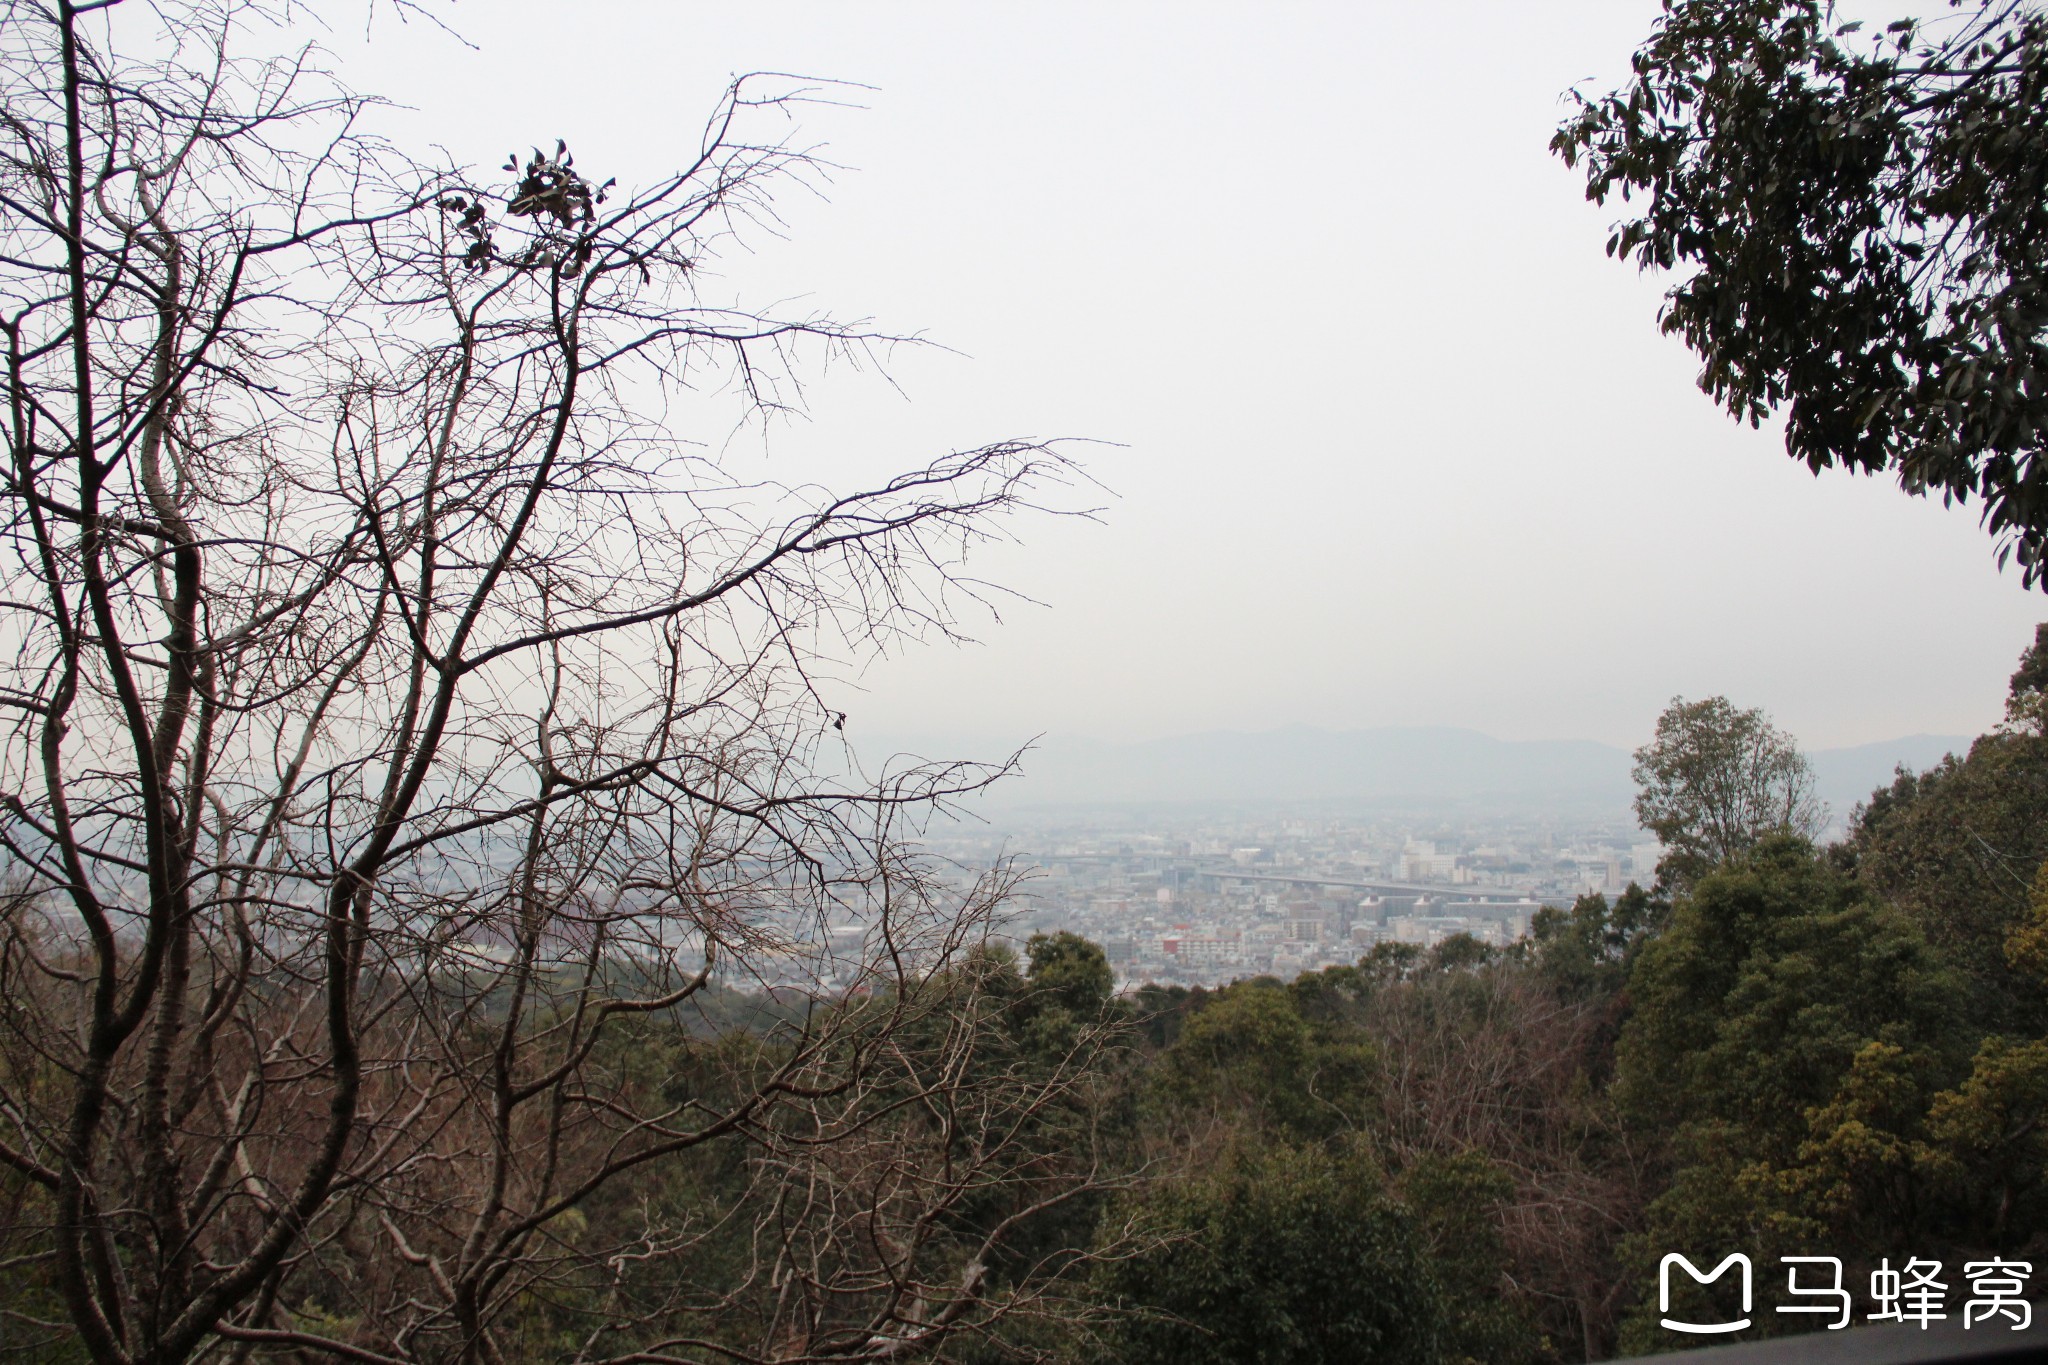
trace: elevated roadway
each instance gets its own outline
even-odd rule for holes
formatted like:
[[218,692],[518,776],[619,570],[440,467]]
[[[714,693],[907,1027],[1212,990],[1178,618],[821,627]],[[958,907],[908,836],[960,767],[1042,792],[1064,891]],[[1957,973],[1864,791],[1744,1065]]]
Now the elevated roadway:
[[1479,902],[1508,902],[1539,899],[1530,892],[1518,889],[1489,886],[1408,882],[1386,879],[1355,879],[1334,877],[1310,872],[1252,871],[1236,866],[1203,865],[1190,869],[1190,875],[1217,880],[1277,884],[1302,887],[1332,887],[1369,893],[1401,895],[1427,895],[1431,897]]

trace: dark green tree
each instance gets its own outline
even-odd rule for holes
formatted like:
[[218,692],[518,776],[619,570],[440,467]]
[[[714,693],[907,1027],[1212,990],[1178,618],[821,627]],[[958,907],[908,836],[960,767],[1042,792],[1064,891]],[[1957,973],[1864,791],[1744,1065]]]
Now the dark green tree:
[[1608,254],[1678,273],[1660,320],[1701,358],[1700,387],[1752,425],[1784,409],[1787,453],[1813,467],[1894,472],[1907,491],[1982,503],[1984,522],[2033,585],[2048,571],[2048,336],[2048,19],[2024,0],[1961,0],[1935,19],[1901,18],[1874,31],[1838,21],[1828,0],[1670,0],[1622,90],[1580,102],[1551,144],[1569,165],[1584,163],[1590,199],[1630,205],[1607,244]]
[[1762,1138],[1795,1144],[1805,1136],[1805,1111],[1829,1101],[1854,1057],[1870,1041],[1929,1048],[1952,1036],[1960,985],[1910,918],[1876,900],[1796,837],[1776,836],[1707,878],[1675,906],[1665,932],[1644,949],[1628,984],[1634,1007],[1619,1050],[1617,1086],[1632,1114],[1654,1126],[1709,1120],[1738,1122]]
[[1494,959],[1497,949],[1465,931],[1448,936],[1430,948],[1425,960],[1429,970],[1435,972],[1448,972],[1468,970],[1481,966]]
[[1545,907],[1532,918],[1529,940],[1534,968],[1563,998],[1574,1001],[1592,1001],[1613,998],[1624,988],[1636,954],[1661,924],[1670,904],[1633,883],[1611,905],[1599,894],[1581,895],[1569,910]]
[[1513,1178],[1482,1151],[1470,1150],[1449,1156],[1424,1158],[1400,1173],[1396,1188],[1414,1216],[1442,1298],[1441,1348],[1446,1365],[1504,1365],[1541,1359],[1547,1354],[1524,1297],[1514,1292],[1510,1251],[1500,1225],[1500,1210],[1517,1196]]
[[[1910,917],[1886,905],[1801,839],[1779,834],[1714,871],[1674,905],[1666,930],[1643,949],[1627,986],[1634,1005],[1618,1049],[1615,1094],[1632,1126],[1664,1167],[1663,1192],[1650,1203],[1628,1273],[1637,1285],[1654,1286],[1656,1258],[1673,1250],[1695,1255],[1741,1250],[1763,1260],[1804,1251],[1873,1259],[1934,1232],[1970,1234],[1940,1206],[1945,1176],[1926,1130],[1926,1113],[1943,1086],[1966,1073],[1973,1040],[1960,1021],[1961,984]],[[1623,1344],[1644,1348],[1659,1344],[1650,1289]],[[1791,1330],[1787,1323],[1759,1318],[1759,1332]]]
[[1216,1173],[1161,1185],[1125,1212],[1163,1240],[1146,1254],[1104,1263],[1097,1285],[1104,1300],[1124,1310],[1098,1342],[1098,1360],[1128,1365],[1432,1365],[1439,1356],[1439,1290],[1411,1219],[1386,1192],[1379,1173],[1358,1156],[1333,1157],[1316,1148],[1239,1151]]
[[1065,930],[1051,935],[1035,934],[1025,944],[1029,983],[1014,1007],[1020,1025],[1038,1051],[1052,1055],[1066,1052],[1083,1029],[1100,1023],[1114,1008],[1115,975],[1102,948],[1090,940]]
[[2041,732],[2044,728],[2042,706],[2044,695],[2048,695],[2048,623],[2037,626],[2034,640],[2023,654],[2019,664],[2009,681],[2007,712],[2009,726]]
[[1162,1111],[1205,1124],[1211,1120],[1292,1141],[1318,1140],[1357,1129],[1366,1119],[1371,1099],[1374,1051],[1357,1031],[1313,1026],[1296,1003],[1301,995],[1277,983],[1253,979],[1214,993],[1203,1008],[1187,1019],[1172,1047],[1162,1056],[1154,1075],[1154,1093]]
[[1978,738],[1963,757],[1953,756],[1919,774],[1903,771],[1857,812],[1850,837],[1839,851],[1866,886],[1914,918],[1924,932],[1970,977],[1965,1002],[1979,1030],[2031,1034],[2048,1031],[2048,1004],[2039,970],[2012,962],[2013,936],[2030,925],[2030,891],[2048,853],[2048,734],[2044,734],[2041,679],[2048,674],[2048,640],[2038,634],[2013,676],[2005,726]]

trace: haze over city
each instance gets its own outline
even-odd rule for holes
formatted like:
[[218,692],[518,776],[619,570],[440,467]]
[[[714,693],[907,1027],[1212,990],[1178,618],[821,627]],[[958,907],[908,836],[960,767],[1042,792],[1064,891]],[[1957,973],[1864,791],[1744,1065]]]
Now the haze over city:
[[1613,219],[1545,149],[1569,86],[1611,86],[1659,10],[1650,0],[1569,4],[983,7],[636,4],[455,6],[448,18],[471,47],[387,9],[331,42],[348,77],[417,107],[382,116],[408,136],[429,129],[457,160],[492,166],[508,151],[563,137],[594,176],[651,177],[695,131],[728,76],[758,68],[855,81],[801,114],[800,134],[842,167],[818,195],[778,198],[785,239],[719,269],[734,298],[801,282],[808,306],[934,342],[892,350],[880,372],[834,371],[807,390],[808,415],[728,438],[771,477],[832,479],[1007,435],[1062,436],[1102,489],[1078,489],[1069,506],[1101,509],[1098,521],[1028,520],[975,567],[1020,594],[964,648],[907,648],[836,695],[858,743],[995,750],[1032,738],[1140,741],[1202,731],[1457,725],[1509,740],[1582,739],[1633,749],[1671,696],[1727,693],[1818,748],[1981,731],[1997,721],[2005,677],[2041,610],[1966,510],[1905,497],[1891,481],[1809,473],[1785,457],[1777,430],[1739,427],[1694,387],[1695,359],[1655,327],[1663,281],[1607,260],[1600,249]]

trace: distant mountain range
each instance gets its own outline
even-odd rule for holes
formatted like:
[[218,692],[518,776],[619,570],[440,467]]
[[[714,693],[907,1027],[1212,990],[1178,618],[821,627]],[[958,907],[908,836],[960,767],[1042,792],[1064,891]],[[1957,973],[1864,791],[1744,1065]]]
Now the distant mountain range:
[[[1591,741],[1503,741],[1474,730],[1451,727],[1408,727],[1339,731],[1293,726],[1264,732],[1208,732],[1130,744],[1049,736],[1024,757],[1022,775],[1000,785],[989,801],[1000,806],[1194,803],[1356,803],[1375,806],[1603,807],[1625,812],[1633,796],[1632,757],[1626,750]],[[1809,752],[1819,794],[1841,820],[1877,786],[1887,785],[1897,764],[1920,770],[1968,747],[1968,737],[1915,735],[1878,743]]]
[[1966,754],[1973,740],[1966,736],[1913,735],[1898,739],[1852,747],[1812,751],[1808,755],[1814,769],[1818,794],[1829,803],[1838,819],[1846,820],[1854,805],[1867,800],[1875,788],[1889,786],[1899,765],[1917,772],[1933,767],[1948,753]]

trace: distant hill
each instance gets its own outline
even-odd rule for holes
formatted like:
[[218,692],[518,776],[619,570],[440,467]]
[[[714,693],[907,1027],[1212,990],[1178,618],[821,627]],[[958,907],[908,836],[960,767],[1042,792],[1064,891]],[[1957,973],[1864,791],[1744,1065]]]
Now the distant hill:
[[1896,767],[1902,764],[1917,772],[1937,765],[1946,753],[1966,754],[1972,741],[1968,737],[1915,735],[1873,744],[1811,752],[1809,756],[1815,771],[1817,793],[1828,802],[1837,821],[1845,823],[1856,804],[1866,801],[1875,789],[1891,785]]
[[[1393,727],[1348,731],[1292,726],[1264,732],[1208,732],[1133,743],[1049,736],[1024,757],[1022,774],[991,793],[991,805],[1039,805],[1353,801],[1377,805],[1599,806],[1625,813],[1634,795],[1629,751],[1583,740],[1507,741],[1458,727]],[[1929,767],[1951,749],[1962,753],[1970,741],[1961,737],[1916,735],[1890,741],[1811,753],[1819,793],[1841,820],[1876,787],[1889,783],[1895,764]]]

